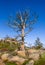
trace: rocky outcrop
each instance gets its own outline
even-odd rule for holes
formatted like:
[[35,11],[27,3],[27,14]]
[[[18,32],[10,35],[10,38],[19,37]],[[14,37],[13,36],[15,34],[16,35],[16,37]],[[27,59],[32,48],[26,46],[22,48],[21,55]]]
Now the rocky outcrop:
[[[20,51],[16,50],[12,52],[10,54],[6,52],[6,53],[0,54],[1,56],[0,56],[2,61],[15,62],[17,65],[22,65],[24,63],[28,61],[28,63],[26,65],[34,65],[34,61],[37,61],[39,59],[39,55],[40,53],[42,54],[40,50],[30,49],[29,50],[20,50]],[[13,54],[16,54],[16,55],[13,55]],[[27,54],[29,55],[27,56]],[[29,60],[29,61],[28,60]],[[2,63],[3,63],[3,62]],[[0,65],[1,65],[1,64]]]

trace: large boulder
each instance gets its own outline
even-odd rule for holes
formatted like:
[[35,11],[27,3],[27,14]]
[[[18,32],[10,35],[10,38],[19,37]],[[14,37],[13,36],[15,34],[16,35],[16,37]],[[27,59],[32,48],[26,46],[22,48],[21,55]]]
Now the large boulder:
[[19,57],[17,56],[11,56],[13,57],[9,57],[8,60],[9,61],[18,61],[19,59]]
[[13,56],[13,57],[8,59],[8,61],[16,62],[16,63],[21,65],[22,64],[23,64],[26,59],[22,58],[18,56]]
[[39,58],[39,50],[34,49],[30,49],[28,50],[29,58],[35,59],[33,60],[38,60]]
[[17,51],[17,55],[21,56],[22,57],[26,57],[25,51]]
[[9,53],[8,55],[8,53],[4,53],[3,55],[2,53],[1,59],[4,61],[8,60]]
[[30,53],[29,58],[31,58],[36,61],[37,60],[39,59],[39,54],[35,53],[32,54],[31,55]]

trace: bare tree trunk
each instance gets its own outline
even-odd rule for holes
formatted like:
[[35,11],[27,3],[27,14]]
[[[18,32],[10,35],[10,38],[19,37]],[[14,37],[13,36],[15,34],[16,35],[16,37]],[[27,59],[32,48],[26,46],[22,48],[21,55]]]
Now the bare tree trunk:
[[22,29],[22,42],[24,45],[24,29]]
[[24,25],[22,28],[22,42],[21,49],[24,50],[25,50],[24,47]]

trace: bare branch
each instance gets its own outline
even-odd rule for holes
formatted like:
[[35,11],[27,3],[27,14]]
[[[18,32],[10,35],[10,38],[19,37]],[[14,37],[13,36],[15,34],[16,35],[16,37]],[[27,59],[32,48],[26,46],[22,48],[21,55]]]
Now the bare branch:
[[29,12],[27,11],[26,10],[23,14],[24,22],[26,22],[29,18]]
[[16,25],[12,25],[12,23],[8,23],[8,26],[12,28],[16,28]]
[[17,20],[20,20],[18,21],[23,22],[22,16],[20,10],[17,14]]
[[19,35],[14,38],[17,39],[22,36]]
[[25,35],[32,31],[33,29],[31,26],[29,29],[25,34]]
[[27,27],[29,27],[31,25],[35,24],[37,22],[38,16],[35,16],[34,19],[29,21],[29,24],[24,25]]

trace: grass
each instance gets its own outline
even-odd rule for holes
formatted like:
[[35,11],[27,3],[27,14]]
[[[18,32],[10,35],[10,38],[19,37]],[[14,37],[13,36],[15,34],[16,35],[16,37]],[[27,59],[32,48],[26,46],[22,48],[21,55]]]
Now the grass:
[[42,56],[42,58],[45,58],[45,53],[43,53]]
[[34,65],[45,65],[45,53],[41,55],[43,56],[37,61],[35,61]]
[[14,62],[6,62],[5,65],[18,65]]
[[10,42],[2,42],[4,41],[0,42],[0,50],[3,51],[13,51],[17,49],[19,48],[17,47],[21,46],[17,43],[18,44],[14,44],[13,41],[10,45]]
[[22,65],[24,65],[28,64],[31,59],[29,59],[25,61]]
[[25,61],[22,65],[24,65],[28,64],[29,61]]

